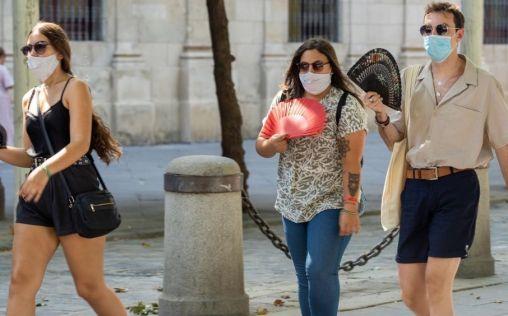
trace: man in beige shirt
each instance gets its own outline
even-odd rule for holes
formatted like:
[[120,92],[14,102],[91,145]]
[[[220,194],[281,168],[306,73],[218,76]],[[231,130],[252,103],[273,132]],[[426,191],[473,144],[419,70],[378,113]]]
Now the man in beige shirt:
[[389,147],[407,136],[408,150],[406,157],[409,167],[404,191],[401,196],[402,210],[397,258],[402,295],[405,304],[417,315],[453,315],[452,291],[454,278],[461,259],[466,257],[473,240],[479,197],[479,183],[474,169],[484,167],[493,159],[492,147],[496,152],[505,181],[508,184],[508,107],[501,86],[492,75],[478,68],[463,56],[457,53],[457,48],[464,35],[464,16],[453,4],[445,2],[429,4],[426,9],[423,25],[420,30],[426,51],[431,61],[421,69],[414,86],[409,117],[409,126],[405,126],[404,115],[392,124],[378,93],[368,92],[363,101],[376,112],[376,120],[379,126],[380,134]]

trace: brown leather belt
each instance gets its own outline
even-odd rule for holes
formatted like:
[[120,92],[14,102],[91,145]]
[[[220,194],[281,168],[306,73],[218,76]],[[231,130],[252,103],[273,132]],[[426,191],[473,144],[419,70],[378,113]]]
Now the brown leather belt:
[[441,166],[443,167],[438,167],[419,169],[415,169],[411,167],[408,167],[406,175],[407,180],[408,179],[434,180],[447,176],[451,174],[462,172],[468,170],[472,169],[459,169],[451,167]]

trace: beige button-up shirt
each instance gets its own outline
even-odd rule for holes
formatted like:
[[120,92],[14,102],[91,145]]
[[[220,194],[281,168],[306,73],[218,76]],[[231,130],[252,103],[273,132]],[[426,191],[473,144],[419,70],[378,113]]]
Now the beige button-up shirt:
[[[497,149],[508,144],[508,106],[500,83],[489,73],[477,67],[466,58],[460,55],[467,60],[464,72],[457,80],[437,105],[430,62],[424,67],[417,78],[412,100],[410,117],[407,161],[414,168],[425,168],[439,166],[449,166],[461,169],[484,167],[493,159],[492,147]],[[404,107],[399,119],[393,122],[398,131],[405,134],[406,130],[404,119]],[[405,83],[403,82],[403,92]]]

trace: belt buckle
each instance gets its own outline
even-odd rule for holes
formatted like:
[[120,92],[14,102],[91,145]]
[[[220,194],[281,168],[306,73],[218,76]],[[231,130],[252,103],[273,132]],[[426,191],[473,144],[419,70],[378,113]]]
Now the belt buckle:
[[439,179],[438,168],[439,167],[431,167],[426,169],[430,170],[434,170],[434,177],[429,179],[430,180],[434,181]]
[[36,169],[38,167],[43,164],[41,163],[44,163],[44,159],[41,157],[35,157],[34,160],[34,165]]

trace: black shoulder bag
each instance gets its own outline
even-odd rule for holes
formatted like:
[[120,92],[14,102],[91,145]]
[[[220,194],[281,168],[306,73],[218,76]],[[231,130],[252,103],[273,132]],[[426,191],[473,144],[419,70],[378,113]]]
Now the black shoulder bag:
[[[72,214],[72,219],[77,232],[82,237],[89,238],[93,238],[105,235],[117,228],[121,222],[121,217],[118,211],[114,198],[107,188],[95,164],[91,155],[87,154],[91,164],[94,169],[102,187],[102,190],[87,192],[76,195],[72,193],[63,172],[58,172],[68,196],[68,207]],[[47,132],[43,118],[37,104],[37,116],[41,126],[45,141],[51,155],[53,156],[55,153]]]

